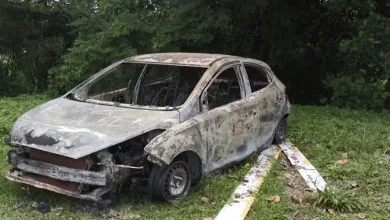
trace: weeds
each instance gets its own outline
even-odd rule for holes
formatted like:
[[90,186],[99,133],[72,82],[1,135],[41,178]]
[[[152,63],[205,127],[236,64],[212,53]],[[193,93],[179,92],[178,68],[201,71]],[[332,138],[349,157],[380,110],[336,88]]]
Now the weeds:
[[318,192],[317,197],[313,204],[313,206],[322,208],[333,209],[340,212],[346,212],[361,211],[364,209],[364,205],[362,201],[357,197],[353,191],[349,190],[341,190],[333,188],[328,187],[324,192]]

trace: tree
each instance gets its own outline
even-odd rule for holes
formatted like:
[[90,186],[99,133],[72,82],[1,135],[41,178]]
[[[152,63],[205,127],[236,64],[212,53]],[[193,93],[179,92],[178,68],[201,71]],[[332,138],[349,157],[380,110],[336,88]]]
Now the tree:
[[63,58],[63,63],[50,71],[50,85],[53,91],[60,93],[64,93],[75,85],[113,62],[135,54],[139,52],[143,53],[152,51],[153,44],[151,40],[154,32],[150,29],[147,18],[152,10],[147,8],[149,3],[141,1],[127,1],[113,0],[108,2],[95,13],[87,14],[73,23],[72,27],[79,33],[74,45]]
[[17,85],[16,79],[27,82],[20,91],[16,91],[11,88],[4,87],[0,94],[5,94],[22,92],[43,91],[47,88],[47,80],[48,70],[57,64],[61,56],[72,44],[74,37],[66,25],[76,18],[65,2],[51,1],[2,1],[0,8],[0,28],[7,31],[0,32],[0,55],[10,60],[6,62],[5,68],[8,76],[2,79],[10,81],[7,85]]
[[48,85],[55,94],[62,94],[91,75],[113,62],[135,54],[172,51],[219,53],[257,58],[270,64],[276,74],[287,86],[290,99],[293,103],[308,104],[329,104],[346,107],[376,109],[381,109],[384,105],[390,108],[390,96],[383,102],[390,90],[389,32],[390,4],[385,0],[364,0],[360,1],[346,0],[331,1],[315,0],[244,0],[240,1],[228,0],[137,0],[133,1],[119,0],[13,0],[0,2],[0,28],[11,31],[0,33],[0,83],[5,86],[0,89],[0,95],[30,91],[45,91]]

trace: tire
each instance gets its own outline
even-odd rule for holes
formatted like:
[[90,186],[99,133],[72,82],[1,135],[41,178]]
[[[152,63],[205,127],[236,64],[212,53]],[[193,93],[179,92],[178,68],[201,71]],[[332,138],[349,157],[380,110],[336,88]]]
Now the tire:
[[186,196],[190,188],[191,184],[191,175],[189,167],[187,163],[183,161],[176,161],[168,166],[162,166],[154,165],[150,174],[148,182],[148,191],[155,199],[170,202],[178,201]]
[[273,143],[276,144],[281,144],[286,142],[287,138],[287,120],[284,116],[279,122],[275,132],[274,140]]

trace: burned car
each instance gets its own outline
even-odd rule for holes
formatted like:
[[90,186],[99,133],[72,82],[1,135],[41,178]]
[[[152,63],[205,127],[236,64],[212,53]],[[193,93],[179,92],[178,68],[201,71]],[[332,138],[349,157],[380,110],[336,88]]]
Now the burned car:
[[273,73],[268,65],[258,60],[227,55],[187,53],[162,53],[136,56],[124,59],[109,66],[94,75],[61,97],[48,102],[29,111],[20,117],[15,123],[10,136],[9,145],[13,146],[8,156],[8,161],[13,167],[7,176],[8,179],[23,184],[90,201],[101,201],[114,196],[120,186],[126,182],[144,189],[156,198],[168,201],[174,201],[185,197],[190,188],[198,184],[207,174],[243,160],[252,154],[268,148],[272,142],[280,143],[285,141],[287,133],[287,117],[290,111],[290,105],[285,92],[285,87]]

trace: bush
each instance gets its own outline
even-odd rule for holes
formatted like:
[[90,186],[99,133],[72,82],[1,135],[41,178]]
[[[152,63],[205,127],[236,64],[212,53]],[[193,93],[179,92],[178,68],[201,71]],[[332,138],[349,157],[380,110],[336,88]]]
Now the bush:
[[335,106],[351,108],[355,109],[359,109],[378,110],[383,108],[383,103],[386,93],[383,85],[380,85],[380,83],[376,83],[368,82],[361,76],[339,76],[335,77],[333,76],[327,78],[326,83],[327,87],[332,90],[332,95],[330,100],[330,104]]

